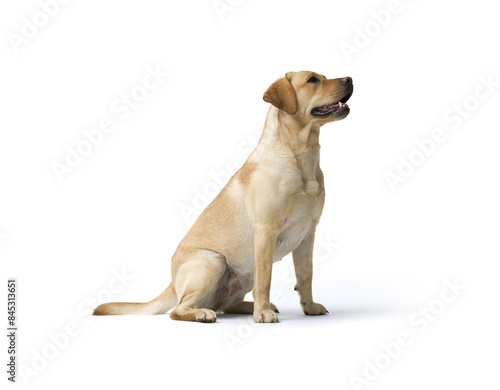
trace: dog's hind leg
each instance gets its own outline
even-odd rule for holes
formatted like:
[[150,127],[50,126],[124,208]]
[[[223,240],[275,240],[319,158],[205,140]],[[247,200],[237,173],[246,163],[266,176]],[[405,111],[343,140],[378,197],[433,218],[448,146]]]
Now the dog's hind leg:
[[195,308],[198,302],[206,296],[215,286],[224,272],[227,266],[225,257],[218,253],[210,251],[200,251],[180,266],[175,278],[175,285],[179,301],[177,307],[170,313],[170,318],[174,320],[206,322],[216,322],[216,315],[214,311],[208,308]]

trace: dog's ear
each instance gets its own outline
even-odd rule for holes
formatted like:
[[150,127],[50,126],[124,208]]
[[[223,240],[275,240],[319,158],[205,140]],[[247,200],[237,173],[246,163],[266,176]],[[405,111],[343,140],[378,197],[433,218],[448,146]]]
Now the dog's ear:
[[266,91],[263,96],[264,101],[265,101],[288,113],[292,115],[297,112],[297,101],[295,93],[290,81],[291,75],[289,71],[286,76],[275,81]]

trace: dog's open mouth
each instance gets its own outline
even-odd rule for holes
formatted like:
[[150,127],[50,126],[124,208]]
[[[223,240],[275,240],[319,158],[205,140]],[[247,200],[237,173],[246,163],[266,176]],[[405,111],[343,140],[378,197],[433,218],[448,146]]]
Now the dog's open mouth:
[[310,113],[314,116],[321,117],[333,114],[349,109],[348,105],[344,103],[346,103],[352,95],[352,91],[351,91],[339,101],[335,103],[314,108]]

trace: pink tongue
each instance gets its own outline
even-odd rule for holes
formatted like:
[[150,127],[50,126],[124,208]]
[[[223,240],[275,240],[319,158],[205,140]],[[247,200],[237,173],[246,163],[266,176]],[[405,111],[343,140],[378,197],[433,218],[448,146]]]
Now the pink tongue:
[[325,112],[330,110],[335,106],[337,105],[333,104],[332,105],[324,106],[321,107],[317,109],[317,110],[321,112]]

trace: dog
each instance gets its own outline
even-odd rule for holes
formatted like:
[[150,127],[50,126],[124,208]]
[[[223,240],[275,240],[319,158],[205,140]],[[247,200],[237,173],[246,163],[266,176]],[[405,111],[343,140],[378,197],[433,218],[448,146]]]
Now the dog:
[[[307,315],[323,315],[329,313],[324,306],[312,300],[312,257],[315,231],[323,209],[325,198],[324,177],[319,165],[320,146],[318,141],[321,125],[347,118],[350,109],[346,103],[353,93],[353,83],[350,77],[331,79],[311,71],[289,72],[271,84],[263,96],[264,101],[271,103],[259,143],[243,165],[234,175],[209,206],[204,210],[180,243],[173,256],[171,266],[172,282],[159,296],[147,303],[105,303],[95,309],[93,315],[161,314],[173,309],[169,317],[174,320],[206,322],[216,322],[216,312],[253,315],[254,322],[267,323],[278,323],[278,310],[270,301],[272,264],[292,252],[296,278],[295,289],[299,295],[303,312]],[[244,296],[253,289],[254,302],[244,301]]]

